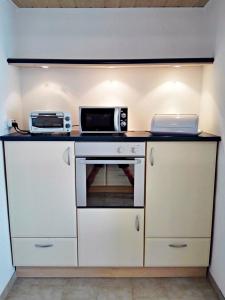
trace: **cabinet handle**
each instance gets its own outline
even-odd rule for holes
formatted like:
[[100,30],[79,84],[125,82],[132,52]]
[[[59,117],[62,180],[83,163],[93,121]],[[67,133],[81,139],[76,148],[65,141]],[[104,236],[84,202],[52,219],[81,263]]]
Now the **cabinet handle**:
[[120,154],[121,154],[122,150],[121,147],[118,147],[117,149],[117,153]]
[[189,245],[185,244],[169,244],[169,247],[174,248],[185,248]]
[[133,148],[132,146],[131,151],[133,154],[136,154],[136,150],[134,146]]
[[64,152],[63,155],[63,159],[65,163],[69,166],[71,165],[70,149],[70,148],[69,146]]
[[53,244],[35,244],[35,247],[38,248],[48,248],[53,247]]
[[138,232],[140,231],[140,225],[139,216],[137,215],[135,219],[135,227]]
[[153,154],[154,148],[152,147],[150,151],[150,162],[151,166],[154,166],[154,158]]

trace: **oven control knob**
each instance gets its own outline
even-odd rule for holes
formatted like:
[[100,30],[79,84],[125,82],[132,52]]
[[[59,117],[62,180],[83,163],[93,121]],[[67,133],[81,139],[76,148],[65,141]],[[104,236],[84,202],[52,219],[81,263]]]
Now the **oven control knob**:
[[70,121],[70,117],[68,116],[66,116],[65,119],[66,121]]
[[121,117],[124,118],[126,118],[127,114],[126,116],[126,113],[121,113]]
[[124,121],[122,121],[121,124],[122,127],[124,127],[128,124]]

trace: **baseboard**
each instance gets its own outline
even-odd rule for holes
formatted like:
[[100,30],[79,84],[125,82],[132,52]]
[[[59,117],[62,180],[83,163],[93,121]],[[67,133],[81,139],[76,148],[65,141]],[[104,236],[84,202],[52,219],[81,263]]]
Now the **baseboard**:
[[117,277],[206,277],[207,268],[203,267],[184,267],[180,268],[176,267],[171,268],[167,268],[141,267],[137,268],[133,267],[114,267],[116,268],[108,267],[47,267],[17,267],[16,270],[17,277],[106,277],[110,278]]
[[14,272],[14,273],[9,281],[7,285],[0,296],[0,300],[2,300],[6,299],[6,298],[8,295],[11,289],[15,282],[17,275],[16,277],[16,272]]
[[222,293],[216,282],[210,272],[208,274],[208,278],[217,295],[219,299],[220,300],[225,300],[225,298]]

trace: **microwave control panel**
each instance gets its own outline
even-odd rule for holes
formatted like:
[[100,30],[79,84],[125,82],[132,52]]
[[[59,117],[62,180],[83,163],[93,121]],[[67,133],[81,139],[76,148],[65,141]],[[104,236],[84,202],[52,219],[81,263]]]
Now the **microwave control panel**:
[[128,109],[127,107],[123,107],[122,109],[121,107],[120,114],[120,130],[123,131],[127,131],[128,129]]

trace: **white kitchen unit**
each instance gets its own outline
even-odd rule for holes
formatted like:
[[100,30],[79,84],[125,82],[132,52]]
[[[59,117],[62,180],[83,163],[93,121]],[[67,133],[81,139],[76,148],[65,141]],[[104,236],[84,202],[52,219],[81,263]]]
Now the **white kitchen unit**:
[[107,208],[91,209],[86,208],[82,209],[78,209],[78,264],[82,267],[86,266],[101,267],[123,267],[134,266],[139,267],[143,266],[143,253],[144,231],[144,209],[130,208],[132,209],[113,209]]
[[147,144],[146,191],[146,209],[145,232],[146,241],[145,246],[145,266],[208,266],[210,248],[210,244],[212,221],[215,173],[217,146],[217,142],[150,142]]
[[210,238],[147,238],[145,242],[145,266],[158,267],[201,267],[208,266],[209,262],[210,242]]
[[[75,191],[75,172],[74,149],[74,142],[38,141],[31,142],[25,141],[21,141],[13,142],[5,142],[5,152],[8,194],[10,225],[11,235],[13,239],[12,245],[14,262],[15,265],[37,265],[38,261],[43,265],[53,265],[57,266],[63,264],[62,256],[69,251],[74,253],[74,259],[69,261],[74,267],[77,248],[76,247],[76,214]],[[45,242],[42,249],[36,247],[32,248],[33,243],[39,244],[38,238],[64,238],[60,244],[58,239],[54,241],[54,247],[45,247]],[[41,259],[47,249],[48,253],[47,257],[52,255],[52,260]],[[68,260],[64,263],[68,266]],[[32,240],[37,238],[37,242]]]
[[64,267],[69,266],[67,267],[77,266],[77,238],[12,238],[13,257],[13,261],[15,266],[23,266],[21,267],[30,266],[38,267],[45,266]]

